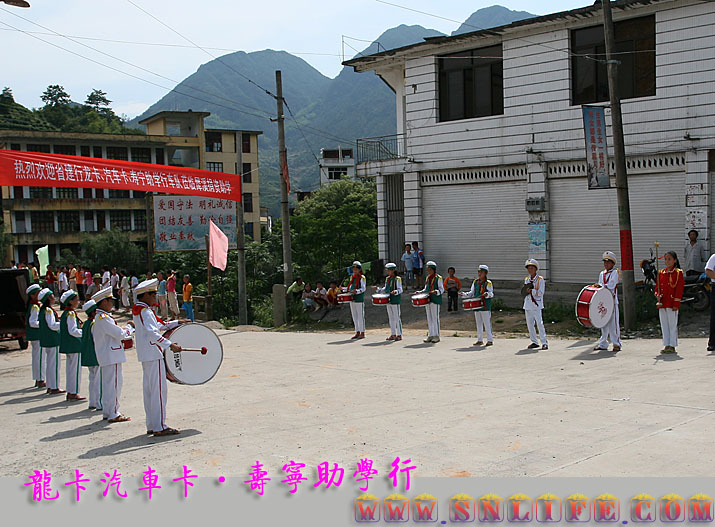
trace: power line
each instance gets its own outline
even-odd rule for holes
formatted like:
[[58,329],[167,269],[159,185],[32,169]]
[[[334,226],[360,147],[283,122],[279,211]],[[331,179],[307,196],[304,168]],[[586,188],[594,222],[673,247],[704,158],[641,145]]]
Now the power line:
[[295,117],[290,107],[284,97],[284,103],[289,112],[290,116],[297,126],[300,133],[308,148],[315,160],[318,164],[320,163],[316,155],[312,146],[304,133],[302,128]]

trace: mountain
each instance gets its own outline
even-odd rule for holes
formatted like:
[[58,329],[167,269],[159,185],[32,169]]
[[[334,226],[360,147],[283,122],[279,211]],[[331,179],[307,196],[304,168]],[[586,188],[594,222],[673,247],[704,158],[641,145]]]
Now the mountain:
[[510,24],[513,22],[538,16],[524,11],[514,11],[499,5],[492,6],[480,9],[473,13],[456,31],[452,32],[452,36],[484,29],[492,28]]

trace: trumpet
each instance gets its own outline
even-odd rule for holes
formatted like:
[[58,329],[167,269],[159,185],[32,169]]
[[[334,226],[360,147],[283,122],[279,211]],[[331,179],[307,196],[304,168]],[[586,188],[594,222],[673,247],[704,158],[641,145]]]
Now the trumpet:
[[656,280],[656,295],[658,299],[656,306],[658,308],[662,307],[661,296],[659,284],[659,270],[658,268],[659,264],[659,260],[658,249],[660,244],[657,240],[655,243],[654,241],[655,251],[655,264],[656,274],[655,272]]

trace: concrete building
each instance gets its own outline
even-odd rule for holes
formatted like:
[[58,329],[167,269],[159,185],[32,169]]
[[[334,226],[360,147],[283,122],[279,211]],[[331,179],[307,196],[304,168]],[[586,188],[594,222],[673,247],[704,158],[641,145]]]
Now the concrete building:
[[[345,62],[359,72],[374,71],[396,92],[397,136],[357,140],[357,176],[377,179],[380,258],[398,260],[404,241],[420,240],[427,258],[456,268],[460,275],[475,276],[477,264],[489,264],[493,278],[507,280],[524,278],[523,260],[533,256],[542,262],[542,271],[552,281],[577,284],[592,283],[600,272],[602,250],[613,250],[620,256],[618,209],[613,177],[610,189],[588,191],[582,104],[606,106],[609,147],[611,144],[601,4],[525,20],[501,27],[439,38]],[[712,186],[715,173],[715,3],[697,0],[624,0],[612,2],[620,76],[636,268],[657,240],[662,250],[684,251],[687,230],[696,228],[713,249],[715,221]]]
[[345,148],[339,147],[336,149],[321,149],[319,160],[320,176],[320,182],[321,186],[327,185],[344,177],[355,178],[355,160],[352,148]]
[[[147,135],[129,135],[0,130],[0,148],[131,161],[198,168],[242,175],[246,234],[259,241],[261,232],[257,136],[262,132],[251,131],[203,129],[203,120],[210,114],[195,112],[163,112],[147,119]],[[127,190],[89,189],[38,187],[2,187],[2,202],[3,220],[14,237],[8,258],[21,262],[35,261],[35,250],[49,244],[51,259],[58,259],[63,249],[69,249],[77,256],[83,233],[97,232],[116,227],[129,233],[132,240],[146,245],[147,233],[147,193]]]

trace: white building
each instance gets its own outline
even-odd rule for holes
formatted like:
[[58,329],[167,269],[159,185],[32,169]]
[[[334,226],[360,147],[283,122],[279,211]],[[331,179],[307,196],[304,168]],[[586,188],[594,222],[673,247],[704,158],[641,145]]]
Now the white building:
[[355,160],[352,148],[345,148],[339,147],[336,149],[321,149],[319,160],[320,174],[320,182],[321,186],[327,185],[339,180],[344,177],[355,178]]
[[[487,263],[496,279],[519,279],[524,277],[523,261],[529,256],[538,258],[547,277],[555,282],[586,283],[594,281],[601,266],[600,256],[606,248],[620,254],[618,212],[614,177],[611,190],[587,190],[582,104],[608,105],[606,66],[599,60],[604,58],[601,4],[518,22],[502,27],[442,38],[347,61],[357,72],[375,71],[395,90],[397,105],[397,137],[358,141],[357,176],[377,178],[380,258],[398,260],[404,241],[420,240],[427,258],[436,260],[442,269],[454,265],[459,275],[472,276],[478,264]],[[636,274],[656,239],[663,250],[684,251],[687,230],[695,227],[707,241],[715,222],[710,184],[715,176],[715,2],[695,0],[624,0],[613,3],[624,123]],[[607,108],[608,142],[611,146],[610,112]]]

